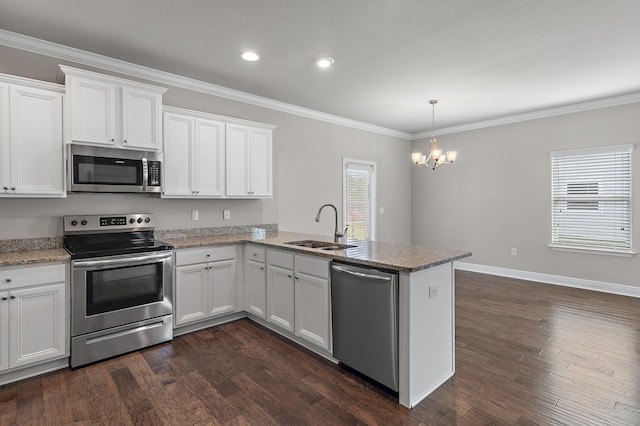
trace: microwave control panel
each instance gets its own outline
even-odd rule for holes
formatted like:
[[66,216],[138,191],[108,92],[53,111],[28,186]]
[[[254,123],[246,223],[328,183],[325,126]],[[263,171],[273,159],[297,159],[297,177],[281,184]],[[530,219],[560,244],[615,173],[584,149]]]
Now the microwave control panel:
[[148,161],[148,186],[161,186],[161,181],[160,177],[161,171],[161,161]]

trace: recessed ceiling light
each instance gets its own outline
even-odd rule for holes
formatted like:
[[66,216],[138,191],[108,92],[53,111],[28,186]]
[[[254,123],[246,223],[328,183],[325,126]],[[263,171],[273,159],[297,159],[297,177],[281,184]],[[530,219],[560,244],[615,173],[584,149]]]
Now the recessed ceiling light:
[[242,53],[241,57],[245,60],[248,61],[255,61],[259,60],[260,57],[255,52],[249,51],[245,51],[247,52]]
[[319,67],[323,68],[327,68],[329,67],[335,62],[333,58],[329,57],[321,57],[316,59],[316,63]]

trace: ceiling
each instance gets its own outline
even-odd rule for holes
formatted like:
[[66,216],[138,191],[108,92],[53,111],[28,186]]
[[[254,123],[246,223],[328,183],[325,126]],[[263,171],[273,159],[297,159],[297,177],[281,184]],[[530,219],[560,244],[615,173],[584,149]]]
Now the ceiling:
[[[451,127],[632,93],[640,92],[640,1],[618,0],[225,0],[0,0],[0,29],[18,33],[326,113],[413,134],[431,129],[431,99],[440,99],[436,107],[436,128]],[[314,58],[326,55],[336,59],[332,69],[317,69]],[[249,48],[262,56],[259,62],[245,62],[239,55]]]

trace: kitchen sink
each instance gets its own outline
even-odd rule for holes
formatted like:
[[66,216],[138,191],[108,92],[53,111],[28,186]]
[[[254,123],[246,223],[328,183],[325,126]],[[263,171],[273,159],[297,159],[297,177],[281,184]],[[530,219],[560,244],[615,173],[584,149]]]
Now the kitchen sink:
[[320,250],[341,250],[349,248],[358,247],[354,245],[342,244],[332,242],[312,240],[303,240],[299,241],[284,242],[284,244],[292,245],[302,247],[319,249]]

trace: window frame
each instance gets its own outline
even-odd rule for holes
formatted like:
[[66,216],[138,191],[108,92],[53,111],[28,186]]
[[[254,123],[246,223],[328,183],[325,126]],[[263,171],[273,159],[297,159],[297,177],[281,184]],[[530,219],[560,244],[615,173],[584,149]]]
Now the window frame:
[[[634,146],[630,144],[626,145],[605,146],[590,148],[555,151],[550,152],[551,162],[551,242],[548,246],[553,250],[630,257],[636,254],[633,250],[633,233],[632,220],[633,212],[632,169],[632,153]],[[573,216],[569,220],[569,225],[604,217],[605,223],[614,215],[606,212],[607,204],[613,200],[628,203],[628,230],[624,229],[628,235],[628,247],[616,248],[615,244],[607,244],[605,239],[601,237],[599,245],[595,234],[599,229],[598,225],[594,226],[589,225],[582,228],[577,232],[589,231],[595,233],[587,235],[592,238],[588,243],[570,243],[566,237],[564,243],[555,228],[560,222],[556,216],[560,214],[558,203],[566,203],[566,211],[571,211]],[[619,174],[597,173],[598,156],[607,156],[628,155],[628,162],[624,159],[624,167]],[[613,176],[617,193],[619,184],[624,188],[629,188],[623,195],[616,193],[612,195],[605,192],[611,192],[611,184],[603,184],[603,180],[609,179]],[[560,170],[560,158],[571,158],[576,162],[581,162],[587,164],[582,168],[574,164]],[[572,195],[583,195],[589,200],[571,200]],[[568,173],[576,177],[574,182],[564,175]],[[578,204],[582,204],[590,208],[575,208]],[[558,190],[566,184],[566,191]],[[579,234],[573,237],[579,238],[584,236]],[[611,232],[605,228],[604,232]]]
[[[371,231],[370,240],[375,241],[377,237],[376,205],[377,181],[377,166],[375,161],[362,160],[344,157],[343,160],[343,214],[343,223],[346,227],[347,221],[347,170],[349,166],[356,169],[366,170],[370,170],[370,198],[369,202],[370,212],[370,229]],[[347,235],[350,233],[347,230]]]

